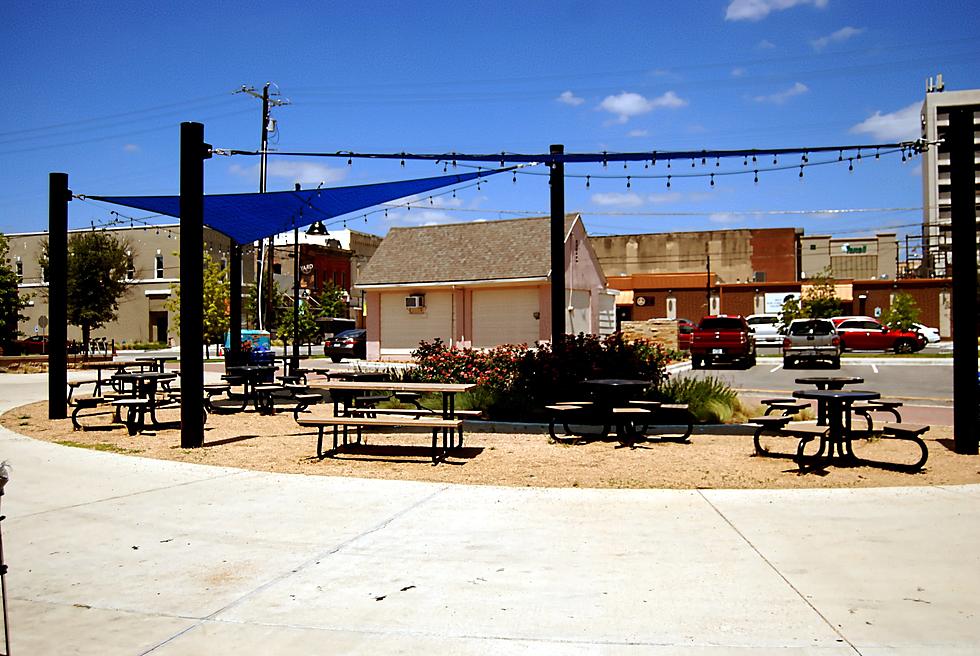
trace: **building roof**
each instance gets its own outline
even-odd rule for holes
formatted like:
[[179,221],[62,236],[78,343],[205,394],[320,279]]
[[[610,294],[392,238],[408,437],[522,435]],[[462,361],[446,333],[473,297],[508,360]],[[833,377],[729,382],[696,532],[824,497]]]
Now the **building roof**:
[[[358,286],[415,283],[435,283],[538,278],[546,278],[550,273],[550,217],[533,217],[527,218],[391,229],[370,260],[358,281]],[[579,214],[566,214],[565,219],[565,240],[576,220],[580,220]]]

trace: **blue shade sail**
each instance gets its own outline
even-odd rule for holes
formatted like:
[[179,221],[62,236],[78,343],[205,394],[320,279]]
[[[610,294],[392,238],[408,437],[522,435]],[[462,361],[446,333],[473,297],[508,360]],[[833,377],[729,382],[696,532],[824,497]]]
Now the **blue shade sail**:
[[[509,170],[514,167],[412,180],[344,187],[309,190],[238,194],[204,195],[204,224],[230,237],[240,244],[250,243],[274,235],[398,199],[473,180]],[[180,196],[98,196],[90,195],[87,198],[180,218]]]

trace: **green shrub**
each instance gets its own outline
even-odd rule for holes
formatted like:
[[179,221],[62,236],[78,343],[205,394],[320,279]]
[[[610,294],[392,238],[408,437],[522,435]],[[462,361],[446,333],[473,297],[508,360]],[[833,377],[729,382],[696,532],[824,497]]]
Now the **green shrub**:
[[670,379],[649,396],[667,403],[686,403],[694,417],[702,422],[721,423],[732,420],[737,414],[742,414],[742,409],[736,392],[723,381],[711,376],[701,378],[688,377]]
[[121,346],[117,344],[117,348],[123,348],[127,350],[159,350],[167,348],[167,344],[162,342],[154,342],[150,341],[146,342],[137,341],[133,342],[124,342]]

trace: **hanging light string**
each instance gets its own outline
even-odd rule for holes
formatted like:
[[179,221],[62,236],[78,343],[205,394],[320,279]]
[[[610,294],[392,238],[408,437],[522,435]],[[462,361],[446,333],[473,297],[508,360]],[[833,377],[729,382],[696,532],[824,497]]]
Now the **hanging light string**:
[[734,158],[758,158],[767,156],[808,155],[812,153],[835,152],[857,153],[858,160],[862,151],[866,153],[887,150],[900,150],[912,153],[922,152],[935,143],[921,139],[901,142],[782,148],[715,150],[660,151],[579,153],[549,153],[527,154],[507,152],[474,154],[452,152],[439,154],[427,153],[360,153],[352,151],[327,152],[252,150],[213,148],[212,154],[227,156],[252,156],[269,155],[278,156],[344,158],[350,163],[355,159],[411,160],[434,161],[441,163],[451,163],[454,168],[460,162],[499,162],[502,166],[506,163],[587,163],[679,161],[716,160]]

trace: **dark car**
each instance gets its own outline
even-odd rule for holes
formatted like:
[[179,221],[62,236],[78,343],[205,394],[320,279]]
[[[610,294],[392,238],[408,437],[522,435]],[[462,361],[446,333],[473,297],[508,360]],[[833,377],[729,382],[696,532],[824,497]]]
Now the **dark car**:
[[46,336],[34,335],[29,337],[12,342],[12,352],[25,355],[48,354],[48,339]]
[[326,340],[324,347],[324,355],[331,358],[332,362],[339,362],[345,358],[355,358],[364,359],[366,356],[366,329],[352,329],[343,331]]

